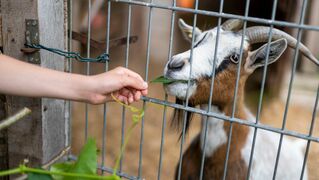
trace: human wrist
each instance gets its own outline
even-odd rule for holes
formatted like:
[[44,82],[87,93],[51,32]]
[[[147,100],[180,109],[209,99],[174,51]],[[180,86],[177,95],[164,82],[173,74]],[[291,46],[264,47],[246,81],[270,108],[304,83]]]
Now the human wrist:
[[99,91],[101,84],[95,76],[90,76],[80,75],[81,77],[80,76],[81,81],[79,83],[79,87],[77,92],[78,98],[78,100],[92,104],[100,104],[100,103],[105,101],[105,96],[100,92]]
[[78,74],[70,74],[71,76],[69,84],[68,82],[69,87],[67,87],[69,93],[66,98],[69,99],[77,101],[86,102],[88,102],[89,103],[92,98],[93,94],[94,84],[95,84],[92,79],[91,76],[82,75]]

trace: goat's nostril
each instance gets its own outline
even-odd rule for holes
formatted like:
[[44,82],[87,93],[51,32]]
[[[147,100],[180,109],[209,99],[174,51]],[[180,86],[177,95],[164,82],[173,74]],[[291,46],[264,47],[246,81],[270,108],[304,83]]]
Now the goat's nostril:
[[185,64],[185,62],[183,61],[173,61],[168,64],[168,68],[174,70],[178,70],[182,69],[182,68]]

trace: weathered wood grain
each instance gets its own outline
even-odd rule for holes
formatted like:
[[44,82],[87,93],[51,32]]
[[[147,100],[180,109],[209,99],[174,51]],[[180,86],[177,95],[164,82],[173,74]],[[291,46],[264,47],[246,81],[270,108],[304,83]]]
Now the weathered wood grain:
[[[31,165],[40,165],[46,163],[61,151],[68,143],[68,125],[65,114],[65,101],[61,100],[32,98],[11,96],[7,96],[7,106],[8,114],[12,114],[24,106],[29,107],[33,113],[24,120],[19,122],[8,129],[8,137],[9,167],[16,167],[25,158],[29,159]],[[64,8],[64,0],[1,0],[2,24],[3,46],[4,54],[26,61],[27,57],[19,50],[24,47],[25,39],[25,19],[38,19],[39,25],[39,36],[41,44],[52,47],[61,49],[65,49]],[[45,51],[40,51],[41,62],[41,66],[62,71],[65,71],[65,62],[64,58]]]

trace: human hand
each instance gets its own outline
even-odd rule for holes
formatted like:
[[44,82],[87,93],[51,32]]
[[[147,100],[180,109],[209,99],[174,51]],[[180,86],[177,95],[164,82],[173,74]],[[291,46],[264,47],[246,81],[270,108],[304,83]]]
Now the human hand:
[[118,67],[114,69],[104,73],[96,75],[90,77],[93,83],[93,87],[92,91],[93,91],[89,99],[89,103],[96,104],[101,104],[108,101],[112,100],[111,94],[112,94],[123,103],[129,104],[140,99],[142,95],[147,95],[148,89],[147,91],[148,85],[144,81],[140,75],[128,69],[122,67]]

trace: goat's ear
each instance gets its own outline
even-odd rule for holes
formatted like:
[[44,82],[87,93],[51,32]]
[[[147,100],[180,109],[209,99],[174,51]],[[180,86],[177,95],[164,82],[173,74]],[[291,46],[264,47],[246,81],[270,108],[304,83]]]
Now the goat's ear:
[[[178,25],[182,32],[185,39],[190,42],[192,41],[193,31],[193,27],[185,23],[183,19],[179,19]],[[199,28],[195,27],[194,32],[194,36],[196,42],[196,39],[202,32]]]
[[[267,44],[265,44],[256,50],[250,53],[249,58],[247,58],[248,62],[246,62],[245,67],[246,68],[252,71],[259,67],[260,67],[264,66],[266,62],[267,52]],[[287,48],[287,40],[283,38],[278,40],[277,40],[270,43],[269,50],[269,55],[268,64],[270,64],[274,62],[279,59],[279,58]]]

